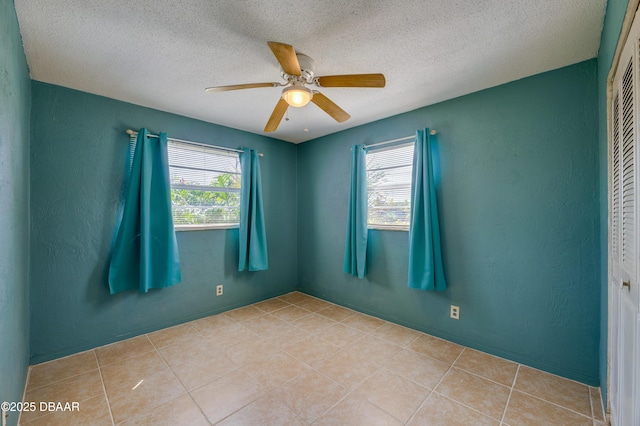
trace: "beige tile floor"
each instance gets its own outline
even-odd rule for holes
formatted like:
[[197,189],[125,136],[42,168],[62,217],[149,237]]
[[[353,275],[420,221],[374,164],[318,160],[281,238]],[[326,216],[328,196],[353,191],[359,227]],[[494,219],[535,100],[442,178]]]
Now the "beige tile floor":
[[590,387],[455,344],[320,300],[298,292],[293,292],[277,298],[31,367],[25,401],[79,402],[80,412],[24,412],[20,420],[23,425],[261,425],[564,425],[604,425],[599,389]]

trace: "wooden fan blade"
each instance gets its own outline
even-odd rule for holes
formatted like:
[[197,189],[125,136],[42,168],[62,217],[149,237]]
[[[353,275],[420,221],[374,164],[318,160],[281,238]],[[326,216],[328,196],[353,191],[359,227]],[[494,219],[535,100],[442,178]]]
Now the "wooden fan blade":
[[314,92],[313,96],[311,101],[328,114],[338,122],[341,123],[349,119],[350,115],[342,109],[336,104],[320,92]]
[[380,88],[385,87],[386,82],[383,74],[378,73],[376,74],[363,74],[341,75],[317,77],[317,82],[320,87],[352,87],[375,88]]
[[285,73],[294,76],[301,76],[301,71],[300,66],[294,49],[291,45],[275,42],[270,41],[268,44],[273,53],[276,57],[281,66]]
[[253,83],[249,84],[243,84],[223,86],[211,87],[206,88],[205,91],[210,93],[228,91],[244,89],[256,88],[267,87],[276,87],[281,85],[278,83]]
[[280,98],[269,119],[264,129],[264,132],[271,132],[275,131],[278,127],[288,107],[288,103],[284,99]]

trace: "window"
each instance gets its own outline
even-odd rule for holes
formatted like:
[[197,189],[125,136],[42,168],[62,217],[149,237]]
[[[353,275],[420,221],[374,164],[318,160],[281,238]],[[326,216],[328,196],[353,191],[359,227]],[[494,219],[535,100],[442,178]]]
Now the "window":
[[[198,145],[168,141],[168,159],[170,176],[172,211],[175,230],[205,229],[231,227],[238,226],[240,214],[240,202],[241,174],[240,161],[237,153]],[[135,149],[135,138],[132,138],[132,154]]]
[[168,148],[169,167],[170,171],[172,210],[175,228],[187,229],[194,226],[200,228],[204,225],[211,227],[223,225],[238,225],[240,213],[240,196],[241,178],[240,161],[237,153],[200,146],[169,141]]
[[369,228],[408,230],[410,221],[412,167],[414,146],[413,141],[411,143],[371,150],[366,155],[366,159],[368,194],[368,224]]

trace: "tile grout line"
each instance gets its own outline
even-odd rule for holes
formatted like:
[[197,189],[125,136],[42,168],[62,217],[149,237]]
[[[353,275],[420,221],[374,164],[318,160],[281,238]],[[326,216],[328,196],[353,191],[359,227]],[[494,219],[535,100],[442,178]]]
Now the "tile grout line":
[[419,333],[418,336],[417,336],[403,347],[404,348],[410,350],[410,346],[417,341],[421,337],[422,333],[421,332],[417,332]]
[[545,399],[540,397],[521,390],[519,389],[513,389],[523,394],[534,398],[552,405],[559,408],[569,411],[572,413],[576,414],[589,419],[593,419],[592,417],[576,411],[570,408]]
[[[397,420],[404,425],[409,423],[424,404],[429,397],[433,392],[433,390],[410,380],[411,379],[406,379],[411,382],[427,390],[428,392],[424,399],[411,413],[407,421],[406,422],[399,419],[394,415],[382,407],[381,407],[372,401],[369,401],[365,396],[365,400],[366,400],[376,407],[380,409],[388,414],[393,418]],[[382,366],[378,371],[385,370],[402,378],[405,377],[386,368],[386,366]]]
[[[532,370],[538,371],[562,380],[565,381],[571,382],[575,384],[589,388],[590,386],[586,384],[573,379],[567,377],[561,376],[557,374],[540,369],[542,368],[537,368],[520,363],[517,364],[519,364],[523,367]],[[507,358],[504,358],[499,357],[497,358],[505,359]],[[510,362],[514,362],[516,361],[512,361]],[[496,355],[491,355],[494,356]]]
[[[99,359],[98,360],[99,369],[100,368],[112,366],[120,362],[134,358],[145,354],[150,353],[155,350],[155,346],[154,348],[144,352],[135,354],[136,355],[130,355],[124,358],[120,358],[114,361],[102,365]],[[152,343],[147,334],[140,335],[129,338],[116,342],[111,343],[107,345],[100,346],[92,349],[96,351],[96,359],[97,357],[97,350],[106,347],[114,345],[125,342],[131,340],[143,337],[146,338],[149,343]]]
[[86,374],[100,367],[95,351],[96,347],[76,354],[72,354],[64,357],[52,360],[39,364],[29,366],[28,373],[25,383],[26,383],[24,394],[26,395],[27,390],[28,386],[28,381],[32,373],[32,369],[38,366],[49,364],[54,362],[74,356],[82,354],[89,352],[94,352],[94,358],[96,358],[96,363],[98,367],[76,374],[59,379],[34,388],[29,388],[28,391],[30,392],[41,388],[47,386],[58,383],[65,380],[72,378],[77,377],[81,375]]
[[[175,372],[168,362],[150,338],[147,336],[149,340],[154,348],[155,352],[158,354],[174,376],[183,387],[187,394],[191,400],[198,408],[198,409],[209,424],[211,423],[206,415],[202,410],[200,406],[193,398],[190,391]],[[166,404],[170,402],[174,401],[183,395],[179,395],[174,398],[159,405],[153,408],[153,410],[157,409],[158,407]],[[196,328],[196,332],[201,333],[197,330]],[[202,337],[207,340],[203,335]],[[182,343],[181,341],[177,343]],[[132,419],[135,415],[131,417]]]
[[602,391],[600,387],[595,389],[599,390],[598,391],[598,395],[596,395],[598,404],[600,407],[601,416],[599,422],[606,424],[607,424],[607,417],[606,406],[605,408],[606,403],[603,403],[602,398]]
[[[422,384],[416,381],[412,378],[411,377],[407,377],[404,375],[400,373],[390,369],[385,366],[386,367],[382,367],[385,368],[391,372],[401,377],[406,379],[412,383],[432,391],[433,389]],[[418,355],[426,357],[436,361],[444,363],[445,362],[440,361],[430,357],[416,353]],[[390,361],[394,360],[396,357],[402,353],[402,351],[401,351],[393,357]],[[444,376],[448,372],[448,368],[443,375]],[[409,350],[408,348],[404,348],[405,350]]]
[[[510,388],[513,386],[506,385],[504,384],[491,379],[474,372],[468,370],[459,366],[453,366],[453,367],[458,370],[462,371],[466,373],[479,378],[490,382],[494,384],[499,385],[506,388]],[[518,366],[519,368],[519,364],[517,364]]]
[[[317,367],[310,366],[313,371],[318,374],[328,379],[337,384],[341,387],[347,390],[346,394],[314,420],[311,424],[315,423],[319,419],[328,413],[334,408],[355,392],[359,386],[360,386],[378,372],[385,367],[376,365],[378,367],[373,372],[357,383],[357,385],[350,389],[335,380],[316,368]],[[367,402],[384,411],[384,412],[388,412],[372,402],[368,400],[365,396],[363,399]],[[341,349],[359,358],[363,358],[358,355],[352,353],[346,350],[346,347]],[[331,357],[324,360],[325,361]],[[390,416],[394,418],[394,416]]]
[[[306,370],[301,372],[285,382],[280,385],[273,388],[274,390],[279,389],[292,382],[302,375],[308,372],[310,370]],[[294,410],[294,408],[289,406],[286,402],[279,398],[276,399],[292,412],[300,419],[305,423],[311,424],[307,422],[306,422],[298,412]],[[332,380],[334,379],[331,379],[327,377],[328,379]],[[300,362],[302,361],[297,360]]]
[[520,364],[517,364],[517,369],[512,383],[505,407],[503,413],[501,420],[501,425],[503,425],[505,421],[506,414],[509,406],[510,401],[518,376],[518,374],[520,370]]
[[[495,420],[501,423],[502,425],[502,420],[498,420],[498,419],[475,408],[450,396],[444,394],[438,391],[434,390],[436,394],[441,396],[461,405],[478,413],[487,418]],[[504,418],[508,404],[511,393],[510,391],[510,393],[507,402],[503,411],[502,419],[503,418]],[[454,368],[454,367],[453,363],[450,369],[450,370]],[[460,355],[456,361],[462,356],[462,352]],[[462,351],[464,352],[467,348],[465,347],[466,348]],[[500,385],[506,387],[508,386]],[[514,382],[515,384],[515,380],[514,378]],[[449,372],[448,370],[447,373]],[[444,375],[443,378],[444,380]]]
[[115,421],[113,415],[108,395],[106,391],[106,386],[105,386],[101,368],[97,358],[97,355],[95,350],[93,350],[94,357],[97,365],[98,365],[98,369],[100,377],[102,387],[108,410],[112,425],[115,425]]
[[451,370],[453,366],[458,360],[462,355],[466,349],[464,346],[463,349],[453,362],[452,362],[447,370],[440,379],[431,390],[429,394],[416,410],[405,424],[410,423],[418,412],[424,405],[429,398],[430,398],[433,393],[441,394],[435,390],[440,384]]
[[429,393],[425,399],[416,409],[409,418],[407,422],[403,423],[407,425],[412,422],[415,417],[417,414],[423,407],[429,398],[434,394],[434,390],[432,388]]
[[593,404],[593,401],[591,397],[593,395],[600,406],[600,412],[603,413],[603,418],[604,416],[604,410],[602,406],[602,399],[601,395],[599,396],[595,393],[596,391],[600,392],[599,389],[601,388],[597,388],[589,386],[589,392],[592,410],[592,417],[594,422],[602,422],[602,420],[598,419],[596,421],[595,414],[595,408]]
[[[211,422],[205,414],[205,417],[210,424],[218,424],[224,421],[224,420],[233,416],[250,405],[266,396],[266,394],[262,393],[263,391],[262,390],[260,394],[257,398],[252,399],[244,405],[240,407],[236,410],[230,413],[222,419],[218,420],[214,423]],[[255,380],[262,386],[262,383],[258,380],[249,374],[245,373],[247,375]],[[198,405],[197,402],[196,405]],[[205,386],[207,385],[202,385]]]
[[[578,412],[570,408],[556,403],[548,400],[539,396],[537,396],[520,389],[515,389],[517,380],[514,380],[513,386],[513,390],[517,391],[528,396],[535,398],[541,401],[546,402],[559,408],[564,409],[584,417],[589,418],[589,416]],[[541,370],[535,369],[522,364],[518,364],[518,374],[521,367],[532,369],[538,371],[558,377],[563,378],[554,374],[545,372]],[[589,386],[574,381],[569,379],[565,379],[577,383],[583,386],[587,386],[589,393]],[[590,403],[591,407],[591,398],[589,396]],[[593,420],[593,416],[591,416],[591,420]]]
[[[209,341],[210,340],[206,337],[205,336],[198,328],[192,326],[192,328],[194,328],[200,337],[207,341]],[[207,318],[206,316],[205,318]]]
[[362,338],[363,337],[367,335],[371,335],[371,333],[381,327],[383,324],[379,326],[369,330],[362,330],[344,323],[343,322],[350,318],[351,318],[354,316],[347,318],[342,321],[338,322],[338,323],[357,331],[363,334]]
[[593,423],[595,420],[594,411],[592,393],[590,385],[588,388],[589,399],[591,411],[591,416]]
[[436,385],[433,390],[435,391],[435,390],[442,382],[447,375],[453,368],[453,367],[455,364],[460,358],[466,349],[466,347],[463,347],[463,349],[453,362],[451,363],[449,368],[441,378]]
[[[97,368],[93,368],[78,374],[72,375],[56,381],[51,382],[33,389],[28,389],[28,381],[23,392],[23,402],[26,398],[27,391],[28,392],[36,391],[45,387],[51,386],[74,378],[97,371],[99,376],[100,376],[103,393],[107,402],[110,414],[111,416],[110,407],[106,394],[106,390],[102,378],[102,374],[99,368],[99,363]],[[50,412],[44,412],[46,413],[36,417],[25,424],[30,424],[37,420],[40,420],[46,417],[54,415]],[[74,401],[80,403],[99,396],[101,395],[93,395],[80,400]],[[21,420],[22,411],[21,411],[18,418],[18,425],[22,425]],[[30,365],[27,375],[27,380],[28,380],[32,369]],[[95,350],[91,349],[94,353],[94,359],[96,359]],[[83,351],[82,353],[90,352],[88,351]],[[38,410],[36,411],[40,412],[42,411]]]
[[437,395],[449,400],[464,407],[477,413],[481,415],[482,416],[500,423],[501,422],[497,419],[487,414],[482,412],[475,408],[465,403],[459,401],[455,399],[450,396],[443,394],[437,391],[433,391],[433,393],[437,394]]
[[[29,388],[28,391],[31,392],[42,388],[48,386],[59,383],[63,381],[78,377],[79,376],[86,374],[99,369],[99,367],[88,370],[81,373],[65,377],[62,379],[46,383],[45,385],[42,385],[35,388]],[[27,381],[27,386],[25,386],[25,397],[26,395],[28,385]]]

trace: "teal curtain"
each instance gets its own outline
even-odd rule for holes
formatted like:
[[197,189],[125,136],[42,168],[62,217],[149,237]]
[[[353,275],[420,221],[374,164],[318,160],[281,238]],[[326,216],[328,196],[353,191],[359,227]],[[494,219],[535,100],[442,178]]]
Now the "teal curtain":
[[179,254],[172,220],[169,173],[167,153],[167,135],[161,132],[158,138],[149,138],[147,129],[141,129],[138,134],[122,218],[113,248],[109,271],[109,284],[111,294],[129,290],[138,290],[145,293],[150,289],[168,287],[181,282]]
[[343,271],[361,279],[366,275],[366,256],[368,237],[368,227],[367,223],[368,215],[366,161],[365,157],[366,151],[363,146],[353,145],[352,150],[350,193],[346,233],[346,241],[343,267]]
[[436,195],[434,180],[430,133],[427,127],[425,130],[417,130],[414,151],[412,181],[411,216],[409,235],[409,260],[408,283],[410,288],[441,291],[446,290],[447,286],[445,279],[443,267]]
[[254,150],[249,149],[239,153],[241,165],[241,193],[239,239],[239,271],[259,271],[268,269],[268,263],[267,242],[264,217],[262,191],[260,166],[258,153]]

